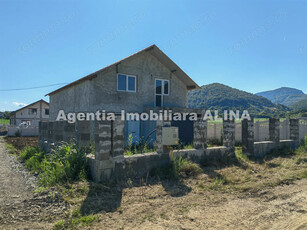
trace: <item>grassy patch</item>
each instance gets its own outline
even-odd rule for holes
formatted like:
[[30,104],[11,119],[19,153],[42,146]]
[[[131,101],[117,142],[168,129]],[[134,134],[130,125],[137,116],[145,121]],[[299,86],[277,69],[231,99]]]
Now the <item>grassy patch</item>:
[[223,191],[236,191],[243,192],[248,190],[251,191],[256,191],[269,186],[269,187],[278,185],[284,183],[288,183],[298,179],[306,178],[307,174],[307,149],[301,147],[294,151],[287,149],[272,152],[263,159],[258,161],[251,160],[243,154],[240,148],[236,148],[236,157],[237,161],[232,165],[225,165],[213,170],[214,177],[210,178],[207,183],[198,183],[198,188],[204,189],[204,188]]
[[6,142],[5,141],[5,146],[9,154],[17,154],[18,152],[16,148],[12,145]]
[[87,216],[75,215],[75,217],[73,213],[72,217],[64,220],[61,220],[55,223],[54,228],[55,230],[70,229],[75,229],[82,226],[83,227],[88,227],[92,225],[94,221],[98,219],[99,218],[95,215],[89,215]]
[[174,159],[171,166],[172,166],[173,173],[176,178],[181,177],[191,176],[195,176],[201,173],[202,171],[202,170],[199,165],[187,159],[181,158],[183,157],[179,157]]
[[155,152],[156,151],[154,147],[152,146],[147,145],[149,144],[144,143],[144,141],[140,139],[138,140],[139,142],[139,144],[134,144],[133,136],[130,134],[128,138],[128,144],[125,150],[124,155],[129,156],[136,154],[142,154],[146,153]]
[[176,179],[198,175],[203,172],[199,164],[197,164],[193,162],[188,159],[180,157],[179,157],[172,159],[171,163],[163,167],[156,168],[152,170],[152,175],[161,179]]
[[10,120],[8,119],[0,119],[0,124],[10,124]]
[[49,153],[44,153],[40,148],[34,147],[27,147],[22,150],[20,154],[20,158],[25,162],[25,166],[32,172],[39,172],[39,184],[44,187],[48,187],[69,182],[77,181],[86,179],[88,175],[88,167],[87,163],[86,154],[83,150],[79,148],[74,144],[63,143],[62,145],[58,146]]

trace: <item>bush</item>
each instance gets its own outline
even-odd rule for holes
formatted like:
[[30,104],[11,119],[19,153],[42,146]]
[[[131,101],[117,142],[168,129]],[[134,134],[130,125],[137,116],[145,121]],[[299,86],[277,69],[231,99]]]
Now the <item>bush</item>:
[[20,158],[25,161],[29,159],[37,154],[42,153],[42,150],[40,148],[36,147],[28,147],[30,146],[26,147],[22,150],[20,154]]
[[42,160],[40,160],[40,155],[36,155],[27,160],[25,164],[28,169],[32,171],[30,172],[40,172],[42,169]]
[[39,182],[42,186],[47,187],[55,185],[59,183],[71,182],[79,180],[86,179],[88,174],[88,168],[86,156],[86,152],[84,150],[80,149],[74,144],[63,143],[55,148],[49,154],[45,153],[39,148],[30,147],[26,147],[20,154],[20,158],[24,160],[27,168],[33,172],[39,172]]
[[21,135],[21,133],[20,129],[17,129],[15,133],[15,137],[20,137]]
[[153,169],[152,174],[152,175],[157,176],[161,179],[169,179],[167,178],[174,179],[178,179],[181,177],[191,176],[195,176],[201,173],[203,171],[202,170],[198,164],[192,162],[188,159],[182,158],[183,157],[179,157],[172,159],[174,160],[169,164],[163,167]]
[[181,176],[194,176],[199,174],[203,171],[202,170],[198,164],[194,163],[187,159],[180,157],[176,158],[172,161],[172,167],[174,176],[177,178]]
[[42,165],[42,173],[40,176],[40,181],[41,185],[46,186],[51,186],[60,183],[71,182],[86,179],[88,175],[88,168],[86,154],[84,150],[80,149],[74,144],[69,144],[65,143],[52,150],[48,157],[43,160]]

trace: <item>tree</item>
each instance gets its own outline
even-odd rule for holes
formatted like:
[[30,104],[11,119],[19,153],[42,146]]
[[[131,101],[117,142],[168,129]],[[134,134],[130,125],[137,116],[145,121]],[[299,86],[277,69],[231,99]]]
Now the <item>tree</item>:
[[5,111],[2,115],[2,119],[10,119],[10,112],[9,111]]

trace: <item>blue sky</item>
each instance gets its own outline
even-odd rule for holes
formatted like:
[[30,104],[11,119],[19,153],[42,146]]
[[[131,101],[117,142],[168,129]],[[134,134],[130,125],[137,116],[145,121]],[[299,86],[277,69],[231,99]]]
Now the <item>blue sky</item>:
[[62,85],[19,91],[2,91],[9,89],[27,88],[71,82],[142,49],[154,43],[183,69],[186,73],[200,85],[218,82],[243,90],[254,93],[286,86],[300,89],[307,93],[307,26],[307,1],[214,1],[170,1],[166,0],[144,1],[55,1],[29,1],[0,0],[0,110],[14,110],[23,105],[41,99],[50,100],[43,96]]

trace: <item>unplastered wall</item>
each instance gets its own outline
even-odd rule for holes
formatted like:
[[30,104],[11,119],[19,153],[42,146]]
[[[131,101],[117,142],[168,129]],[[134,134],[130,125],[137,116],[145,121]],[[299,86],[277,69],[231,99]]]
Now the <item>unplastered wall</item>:
[[[63,109],[68,112],[95,112],[98,110],[105,110],[109,112],[119,112],[122,110],[129,112],[143,112],[144,107],[153,107],[155,99],[155,79],[164,79],[170,81],[170,91],[169,96],[164,96],[164,105],[170,107],[186,107],[187,103],[187,89],[185,84],[177,78],[175,74],[173,73],[161,63],[156,58],[150,54],[145,52],[134,57],[117,65],[117,67],[114,66],[107,70],[97,73],[97,77],[83,82],[50,95],[50,112],[51,120],[55,120],[59,110]],[[136,92],[123,92],[117,91],[117,73],[136,75]]]

